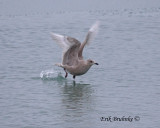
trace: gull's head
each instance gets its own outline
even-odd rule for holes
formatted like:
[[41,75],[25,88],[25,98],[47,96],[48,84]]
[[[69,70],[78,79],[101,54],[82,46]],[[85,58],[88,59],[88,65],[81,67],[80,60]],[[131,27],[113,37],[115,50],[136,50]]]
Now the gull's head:
[[99,64],[94,62],[93,60],[89,59],[87,61],[87,65],[90,65],[91,66],[95,64],[95,65],[99,65]]

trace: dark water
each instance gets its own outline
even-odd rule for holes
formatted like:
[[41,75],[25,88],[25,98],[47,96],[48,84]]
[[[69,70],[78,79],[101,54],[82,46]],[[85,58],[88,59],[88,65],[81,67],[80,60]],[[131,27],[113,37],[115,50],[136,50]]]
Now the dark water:
[[[160,8],[146,8],[142,9],[104,10],[73,11],[61,11],[38,13],[39,12],[22,14],[18,15],[14,14],[0,14],[0,127],[3,128],[81,128],[96,128],[117,127],[122,128],[126,127],[155,128],[160,126],[159,117],[160,119],[160,41]],[[99,66],[93,66],[85,75],[77,77],[74,82],[71,75],[67,79],[63,78],[65,74],[62,69],[54,66],[53,64],[61,61],[61,50],[51,38],[50,32],[56,32],[62,34],[71,36],[83,41],[89,28],[96,20],[100,20],[101,24],[99,33],[91,45],[85,48],[84,55],[86,59],[91,58],[100,64]],[[113,117],[124,118],[133,118],[132,122],[126,121],[115,121]],[[112,118],[112,122],[108,121],[101,121],[101,117]],[[140,118],[135,118],[137,116]]]

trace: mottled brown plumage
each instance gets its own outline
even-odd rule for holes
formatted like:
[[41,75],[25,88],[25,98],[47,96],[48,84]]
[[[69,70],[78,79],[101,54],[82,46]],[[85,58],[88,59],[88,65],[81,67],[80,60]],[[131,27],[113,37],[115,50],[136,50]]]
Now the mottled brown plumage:
[[90,43],[93,39],[95,36],[98,30],[99,22],[96,22],[90,29],[87,34],[85,41],[82,43],[81,43],[76,39],[71,37],[59,35],[60,34],[51,33],[53,39],[56,42],[63,48],[62,63],[55,64],[58,66],[64,68],[64,69],[66,73],[65,78],[68,76],[68,73],[72,74],[74,79],[75,79],[76,76],[82,75],[86,73],[90,68],[93,64],[98,65],[98,63],[96,63],[92,60],[91,59],[85,60],[83,59],[83,55],[82,55],[85,45]]

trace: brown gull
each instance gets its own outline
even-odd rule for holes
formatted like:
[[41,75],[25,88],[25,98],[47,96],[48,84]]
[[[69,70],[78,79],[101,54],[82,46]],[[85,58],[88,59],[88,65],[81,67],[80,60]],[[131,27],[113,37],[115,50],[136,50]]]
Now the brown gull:
[[85,45],[91,44],[90,43],[94,38],[98,31],[99,24],[98,20],[89,30],[83,43],[80,43],[77,39],[67,36],[60,35],[55,33],[51,33],[53,39],[63,50],[62,58],[62,62],[61,63],[57,63],[56,65],[63,68],[66,73],[65,78],[68,76],[68,73],[72,74],[74,79],[75,79],[76,76],[82,75],[86,73],[90,68],[93,64],[97,65],[99,64],[90,59],[86,60],[83,59],[83,57],[82,53]]

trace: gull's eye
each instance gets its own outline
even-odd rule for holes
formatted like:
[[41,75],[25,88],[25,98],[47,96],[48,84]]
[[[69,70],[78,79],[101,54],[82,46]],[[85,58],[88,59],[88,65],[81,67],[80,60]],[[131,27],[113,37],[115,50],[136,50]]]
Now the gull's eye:
[[92,59],[90,62],[91,63],[93,63]]

